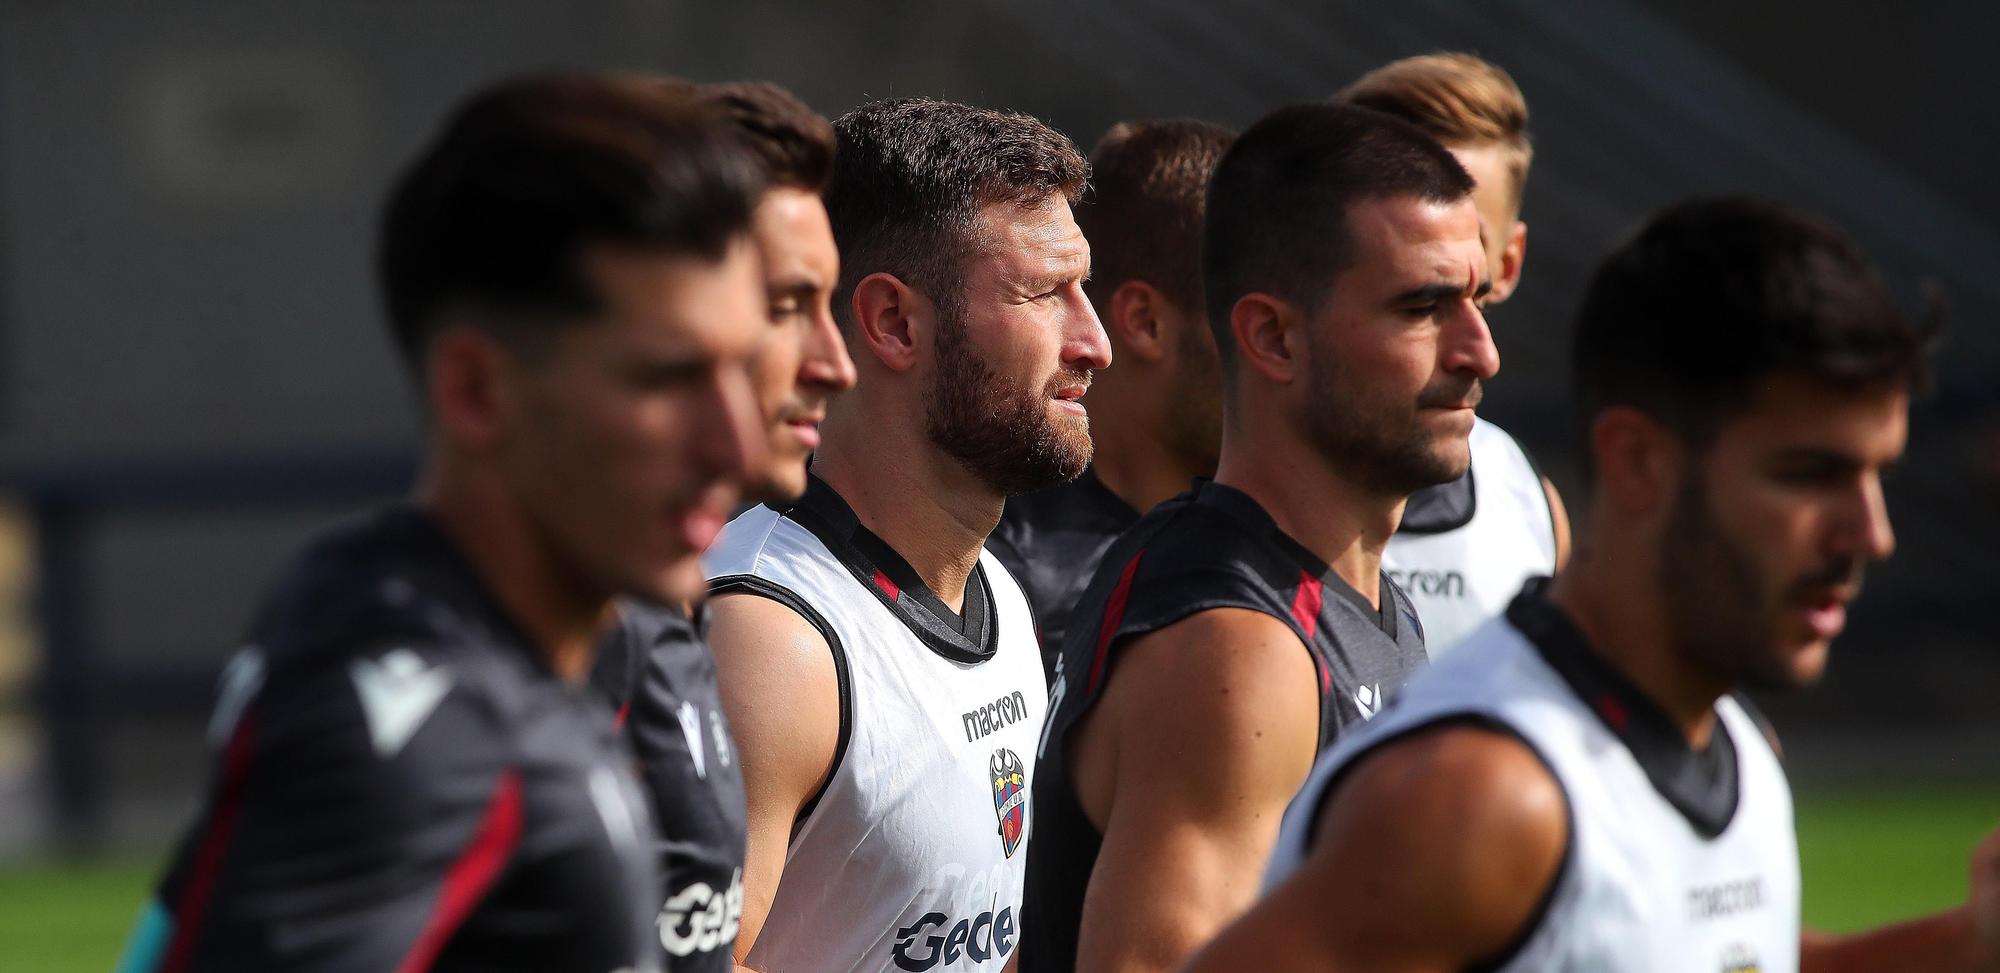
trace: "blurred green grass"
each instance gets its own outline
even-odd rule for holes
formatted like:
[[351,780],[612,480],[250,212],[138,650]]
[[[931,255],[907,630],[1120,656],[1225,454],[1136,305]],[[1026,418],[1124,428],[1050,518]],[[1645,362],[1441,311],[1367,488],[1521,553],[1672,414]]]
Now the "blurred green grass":
[[[1932,788],[1890,791],[1804,791],[1798,797],[1798,821],[1806,924],[1830,931],[1849,931],[1926,913],[1962,902],[1966,891],[1966,859],[1973,845],[2000,821],[2000,788]],[[152,860],[124,859],[64,865],[0,868],[0,973],[102,973],[110,969],[160,866]]]

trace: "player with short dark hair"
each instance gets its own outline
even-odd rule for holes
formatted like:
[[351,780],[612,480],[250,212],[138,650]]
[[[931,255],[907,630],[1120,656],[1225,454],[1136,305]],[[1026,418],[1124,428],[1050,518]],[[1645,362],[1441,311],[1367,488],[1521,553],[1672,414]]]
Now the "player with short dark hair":
[[123,968],[131,971],[656,970],[648,813],[601,705],[580,691],[614,597],[625,591],[676,602],[699,592],[698,553],[715,533],[759,444],[747,362],[765,327],[748,218],[761,185],[746,153],[719,123],[644,76],[570,74],[511,81],[483,91],[457,111],[393,191],[381,229],[380,270],[395,339],[422,390],[429,435],[415,497],[316,540],[278,583],[226,673],[210,732],[218,763],[206,810],[176,859]]
[[1075,480],[1011,499],[988,547],[1020,581],[1036,616],[1045,663],[1052,677],[1071,613],[1104,550],[1146,510],[1186,489],[1195,477],[1214,475],[1221,417],[1218,365],[1201,298],[1199,248],[1208,179],[1234,133],[1206,122],[1178,119],[1120,122],[1103,136],[1091,154],[1092,182],[1077,210],[1077,223],[1093,247],[1093,276],[1084,286],[1110,339],[1116,366],[1095,377],[1090,395],[1094,446],[1092,464]]
[[[1523,447],[1499,427],[1480,418],[1469,440],[1473,459],[1464,477],[1414,493],[1383,556],[1385,567],[1411,597],[1426,625],[1427,647],[1434,657],[1451,648],[1484,621],[1500,613],[1527,578],[1555,574],[1568,558],[1569,524],[1560,496]],[[1533,152],[1526,99],[1502,68],[1468,53],[1438,53],[1402,59],[1369,72],[1335,96],[1337,101],[1383,111],[1414,123],[1447,147],[1475,179],[1474,200],[1485,228],[1482,237],[1493,282],[1485,305],[1497,305],[1513,294],[1522,276],[1527,246],[1527,226],[1519,216]]]
[[750,826],[738,963],[769,972],[905,969],[1001,970],[1024,935],[1019,909],[1030,820],[1026,797],[1047,695],[1029,607],[1010,575],[981,549],[1008,496],[1077,475],[1090,460],[1090,429],[1079,399],[1110,353],[1082,287],[1091,258],[1069,208],[1086,181],[1087,165],[1064,136],[1026,116],[919,98],[866,104],[835,122],[840,144],[825,199],[842,259],[834,309],[861,377],[854,391],[831,403],[803,498],[760,506],[733,520],[705,561],[713,588],[710,635],[743,765]]
[[1910,391],[1924,381],[1933,331],[1901,315],[1861,251],[1831,224],[1764,202],[1733,198],[1680,204],[1657,217],[1598,269],[1578,314],[1572,369],[1594,502],[1571,569],[1553,582],[1532,581],[1504,614],[1413,681],[1390,709],[1322,760],[1286,816],[1266,898],[1209,946],[1187,970],[1976,970],[2000,963],[2000,835],[1974,853],[1972,906],[1855,937],[1801,936],[1798,867],[1789,784],[1765,730],[1732,691],[1802,689],[1818,679],[1867,566],[1894,548],[1880,476],[1903,452]]
[[[661,884],[658,938],[674,970],[731,970],[742,905],[746,830],[743,779],[724,711],[713,657],[685,609],[629,599],[620,603],[621,626],[601,651],[592,681],[609,695],[637,760],[656,823],[656,848]],[[751,234],[761,259],[769,326],[753,359],[752,376],[768,441],[763,461],[749,470],[744,492],[752,499],[794,499],[804,490],[806,465],[827,400],[853,385],[855,372],[830,311],[829,297],[838,276],[838,254],[819,194],[831,170],[836,143],[831,125],[786,90],[766,82],[690,86],[684,94],[721,113],[758,161],[767,186],[752,213]]]
[[1170,969],[1250,903],[1283,810],[1320,749],[1369,716],[1424,658],[1421,628],[1409,604],[1378,564],[1409,492],[1462,475],[1479,384],[1497,370],[1498,358],[1477,305],[1488,285],[1471,180],[1450,153],[1412,125],[1374,111],[1316,103],[1280,109],[1244,132],[1223,156],[1210,186],[1202,247],[1205,293],[1225,387],[1222,449],[1216,478],[1150,512],[1107,551],[1070,624],[1040,760],[1023,970]]

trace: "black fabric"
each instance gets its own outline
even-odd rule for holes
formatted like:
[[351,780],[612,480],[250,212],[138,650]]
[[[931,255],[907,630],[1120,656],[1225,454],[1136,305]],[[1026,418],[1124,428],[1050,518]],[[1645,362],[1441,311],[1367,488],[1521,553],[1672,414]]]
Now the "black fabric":
[[[907,560],[864,526],[843,498],[820,478],[809,474],[807,491],[798,501],[777,511],[814,534],[863,586],[876,596],[932,651],[955,662],[977,665],[992,657],[998,645],[997,619],[983,565],[976,565],[967,580],[962,610],[954,613],[928,587]],[[894,592],[881,583],[886,577]]]
[[1329,566],[1280,530],[1253,497],[1214,481],[1198,481],[1193,489],[1153,509],[1107,550],[1070,621],[1051,698],[1049,723],[1034,782],[1035,836],[1030,844],[1025,907],[1022,970],[1026,973],[1073,969],[1083,897],[1103,839],[1082,810],[1067,768],[1066,742],[1097,701],[1125,642],[1206,610],[1229,607],[1255,610],[1287,623],[1311,658],[1318,678],[1320,747],[1330,745],[1345,728],[1365,719],[1426,657],[1414,611],[1400,589],[1384,575],[1377,575],[1384,610],[1374,612]]
[[692,619],[674,609],[629,598],[619,604],[619,624],[604,640],[592,678],[622,717],[622,732],[629,742],[655,821],[653,841],[660,889],[652,905],[658,910],[658,936],[669,970],[732,971],[733,947],[740,918],[747,826],[743,778],[725,715],[713,658]]
[[421,948],[449,888],[469,906],[425,970],[510,971],[656,969],[651,941],[653,870],[641,848],[651,824],[606,710],[593,691],[560,683],[440,529],[414,507],[398,506],[318,540],[298,559],[266,602],[226,680],[216,719],[218,768],[206,807],[159,890],[176,923],[174,950],[191,950],[186,967],[208,971],[373,971],[397,969]]
[[1076,480],[1008,499],[1001,521],[986,544],[1021,586],[1035,615],[1045,670],[1053,682],[1056,661],[1077,603],[1103,555],[1119,535],[1139,520],[1141,514],[1103,484],[1089,467]]
[[1532,580],[1507,608],[1507,618],[1537,648],[1538,652],[1634,756],[1656,791],[1705,838],[1714,839],[1726,830],[1735,813],[1740,797],[1737,749],[1726,724],[1717,718],[1709,744],[1697,751],[1665,711],[1607,662],[1560,609],[1547,599],[1547,578]]
[[1473,520],[1477,510],[1474,472],[1469,466],[1466,473],[1456,480],[1422,489],[1409,497],[1398,532],[1409,534],[1432,534],[1443,533],[1463,528]]

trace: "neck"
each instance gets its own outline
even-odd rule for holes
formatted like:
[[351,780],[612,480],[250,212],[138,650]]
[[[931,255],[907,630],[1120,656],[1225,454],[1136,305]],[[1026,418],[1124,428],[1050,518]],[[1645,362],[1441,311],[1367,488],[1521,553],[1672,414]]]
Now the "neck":
[[[972,476],[958,462],[933,447],[921,427],[923,409],[894,404],[850,401],[832,409],[822,427],[822,447],[815,453],[812,470],[847,501],[861,523],[903,557],[941,602],[955,611],[962,610],[964,590],[986,540],[998,523],[1005,499]],[[879,416],[916,416],[915,423],[900,425],[879,421]]]
[[[1104,393],[1102,404],[1092,402],[1093,472],[1107,489],[1141,513],[1186,490],[1195,477],[1214,475],[1215,470],[1190,462],[1165,440],[1161,410],[1141,415],[1130,389],[1120,383]],[[1138,376],[1150,381],[1153,376]],[[1098,379],[1100,386],[1108,380]]]
[[1383,548],[1399,523],[1406,497],[1380,495],[1336,474],[1315,449],[1292,433],[1297,423],[1244,417],[1241,425],[1226,424],[1216,481],[1240,490],[1257,500],[1284,532],[1327,563],[1336,574],[1380,610],[1379,573]]
[[1649,559],[1602,553],[1582,543],[1553,584],[1549,597],[1578,628],[1591,650],[1665,712],[1695,749],[1705,748],[1714,728],[1714,702],[1730,688],[1690,663],[1672,639],[1670,619]]
[[533,647],[558,677],[573,684],[585,681],[594,661],[596,642],[612,611],[611,594],[584,583],[575,572],[564,570],[563,561],[496,478],[471,476],[447,461],[428,463],[415,491],[415,502],[434,520],[468,560],[475,574],[531,641]]

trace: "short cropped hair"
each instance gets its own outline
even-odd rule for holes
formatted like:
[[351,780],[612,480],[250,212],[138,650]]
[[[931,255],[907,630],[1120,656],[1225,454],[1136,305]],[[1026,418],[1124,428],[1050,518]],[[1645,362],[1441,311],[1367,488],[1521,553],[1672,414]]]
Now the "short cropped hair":
[[1231,130],[1204,121],[1179,119],[1120,122],[1107,131],[1090,154],[1092,181],[1074,215],[1092,249],[1093,270],[1085,290],[1100,307],[1125,281],[1138,280],[1150,284],[1175,302],[1198,313],[1201,308],[1200,242],[1209,178],[1235,135]]
[[1336,94],[1335,101],[1375,109],[1414,123],[1446,146],[1479,146],[1498,143],[1510,149],[1510,196],[1517,211],[1520,206],[1533,151],[1529,129],[1529,113],[1525,98],[1511,76],[1497,65],[1467,53],[1445,52],[1400,59],[1366,74]]
[[1347,211],[1357,202],[1403,196],[1444,204],[1468,198],[1474,182],[1448,150],[1410,123],[1370,109],[1316,102],[1274,111],[1240,135],[1221,160],[1209,189],[1202,252],[1207,309],[1227,381],[1233,381],[1235,342],[1230,323],[1232,307],[1245,295],[1263,291],[1315,313],[1331,293],[1331,281],[1356,260]]
[[837,143],[831,123],[786,89],[767,82],[733,82],[703,85],[698,90],[698,96],[734,124],[765,168],[768,181],[773,185],[819,193],[829,178]]
[[1941,328],[1935,316],[1918,323],[1898,309],[1876,269],[1845,232],[1825,221],[1757,198],[1727,197],[1686,202],[1664,210],[1602,263],[1589,285],[1576,319],[1572,365],[1576,412],[1585,433],[1601,411],[1620,404],[1640,409],[1697,449],[1703,449],[1724,422],[1748,408],[1763,378],[1794,373],[1842,388],[1897,386],[1921,390],[1929,379],[1930,354]]
[[642,75],[578,73],[509,80],[476,93],[450,116],[442,131],[399,179],[389,198],[379,230],[377,265],[394,339],[415,372],[444,312],[467,304],[497,312],[480,320],[519,349],[563,326],[564,319],[601,313],[602,301],[582,267],[585,250],[602,244],[719,261],[731,240],[744,233],[763,183],[748,149],[714,112],[690,100],[686,83]]
[[852,110],[834,122],[839,144],[824,199],[843,263],[834,309],[844,326],[850,324],[853,289],[864,276],[888,272],[926,294],[952,318],[963,305],[962,264],[977,249],[980,209],[993,203],[1037,204],[1057,195],[1074,204],[1088,179],[1088,164],[1067,137],[1030,116],[929,99],[906,98],[877,101]]

